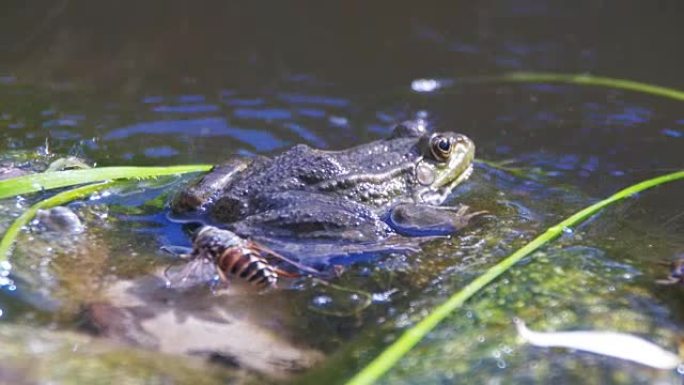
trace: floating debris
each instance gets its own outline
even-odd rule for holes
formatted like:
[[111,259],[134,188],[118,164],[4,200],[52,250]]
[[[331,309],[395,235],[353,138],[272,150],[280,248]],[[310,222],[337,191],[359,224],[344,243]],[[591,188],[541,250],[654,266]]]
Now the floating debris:
[[559,347],[579,350],[626,360],[649,366],[658,369],[671,370],[676,368],[681,364],[678,356],[650,342],[638,337],[624,333],[597,331],[544,332],[534,332],[527,328],[522,320],[514,319],[516,327],[520,336],[530,344],[542,347]]
[[435,79],[417,79],[411,82],[411,89],[416,92],[423,93],[427,93],[435,91],[443,86],[440,81]]

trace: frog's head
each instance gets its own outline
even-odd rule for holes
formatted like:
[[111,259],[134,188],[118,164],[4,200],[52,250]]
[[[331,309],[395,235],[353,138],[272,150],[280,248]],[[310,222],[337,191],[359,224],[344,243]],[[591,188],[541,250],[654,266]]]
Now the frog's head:
[[426,133],[420,136],[418,143],[418,148],[421,153],[422,158],[415,168],[417,184],[414,197],[417,201],[432,204],[441,204],[454,187],[468,178],[472,171],[472,164],[475,152],[475,145],[469,138],[461,134],[450,132],[443,132],[439,133]]

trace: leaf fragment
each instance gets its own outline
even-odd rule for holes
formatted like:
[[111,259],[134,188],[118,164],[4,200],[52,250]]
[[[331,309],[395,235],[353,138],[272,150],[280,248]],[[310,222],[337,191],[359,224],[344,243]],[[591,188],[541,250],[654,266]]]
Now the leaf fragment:
[[669,370],[677,368],[681,362],[677,355],[668,351],[653,343],[630,334],[606,331],[576,331],[554,332],[538,332],[530,330],[522,320],[516,319],[514,323],[520,336],[527,342],[537,347],[556,347],[579,350],[638,363],[658,369]]

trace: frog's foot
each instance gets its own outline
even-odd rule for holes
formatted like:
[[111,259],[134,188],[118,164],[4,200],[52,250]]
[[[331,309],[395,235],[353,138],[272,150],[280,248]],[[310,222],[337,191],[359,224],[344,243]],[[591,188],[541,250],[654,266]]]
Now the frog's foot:
[[214,199],[238,174],[246,169],[252,161],[244,158],[235,157],[231,159],[223,165],[216,166],[208,173],[199,178],[190,186],[178,192],[171,202],[171,207],[175,213],[184,213],[199,209],[208,202]]
[[399,234],[409,236],[429,236],[448,235],[453,234],[468,226],[472,219],[488,213],[487,211],[483,211],[469,212],[469,207],[465,205],[461,205],[457,207],[447,207],[422,204],[400,204],[392,208],[387,219],[388,224]]

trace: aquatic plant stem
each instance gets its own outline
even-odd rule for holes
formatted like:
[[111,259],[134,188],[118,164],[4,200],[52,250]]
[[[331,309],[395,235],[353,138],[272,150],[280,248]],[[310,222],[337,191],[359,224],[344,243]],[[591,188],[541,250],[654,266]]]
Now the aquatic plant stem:
[[73,170],[37,173],[8,179],[0,180],[0,199],[6,198],[18,195],[42,191],[57,188],[116,179],[142,179],[170,175],[175,175],[196,172],[208,171],[214,166],[205,164],[187,165],[160,167],[102,167],[80,170]]
[[639,92],[668,98],[680,101],[684,101],[684,92],[676,89],[645,83],[629,80],[583,74],[553,73],[541,72],[512,72],[499,75],[465,78],[459,79],[464,82],[469,83],[508,82],[533,83],[563,83],[583,85],[600,86]]
[[0,242],[0,263],[6,262],[9,257],[10,252],[17,236],[23,227],[31,221],[39,210],[56,206],[78,199],[85,197],[99,190],[112,185],[115,181],[108,181],[108,182],[86,185],[59,193],[47,199],[40,201],[33,205],[18,217],[14,221],[7,229]]
[[656,186],[684,178],[684,170],[647,180],[628,187],[607,198],[587,207],[548,229],[543,233],[489,269],[462,289],[454,294],[445,302],[434,309],[422,320],[406,331],[393,343],[389,346],[378,356],[348,381],[345,385],[365,385],[372,384],[376,381],[391,368],[435,327],[455,310],[461,307],[469,299],[526,256],[562,234],[564,230],[576,225],[615,202]]

